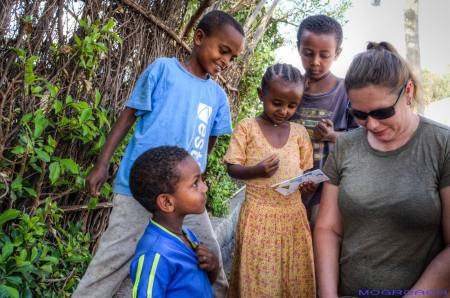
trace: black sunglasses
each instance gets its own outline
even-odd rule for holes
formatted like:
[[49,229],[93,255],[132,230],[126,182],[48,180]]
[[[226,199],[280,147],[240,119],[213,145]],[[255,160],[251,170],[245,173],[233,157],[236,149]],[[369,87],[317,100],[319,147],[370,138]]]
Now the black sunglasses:
[[348,105],[349,111],[349,113],[356,118],[362,120],[366,120],[369,116],[375,119],[381,120],[389,118],[395,115],[395,106],[399,100],[406,86],[406,82],[401,89],[395,102],[392,106],[375,110],[368,112],[368,113],[353,109],[351,106],[350,101]]

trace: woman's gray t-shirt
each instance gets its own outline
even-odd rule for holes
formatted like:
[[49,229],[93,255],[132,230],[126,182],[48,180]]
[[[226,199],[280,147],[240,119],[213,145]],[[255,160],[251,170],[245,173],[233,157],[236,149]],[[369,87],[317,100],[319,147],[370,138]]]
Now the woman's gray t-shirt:
[[[332,184],[339,186],[339,196],[338,201],[343,227],[343,238],[340,255],[340,295],[349,295],[370,297],[370,293],[381,293],[381,291],[409,290],[419,278],[430,262],[444,247],[442,231],[440,189],[450,185],[450,128],[422,117],[419,126],[412,138],[399,149],[387,152],[378,151],[371,148],[367,140],[367,131],[361,127],[339,137],[333,152],[329,156],[323,169]],[[389,297],[395,297],[395,292],[387,292]]]

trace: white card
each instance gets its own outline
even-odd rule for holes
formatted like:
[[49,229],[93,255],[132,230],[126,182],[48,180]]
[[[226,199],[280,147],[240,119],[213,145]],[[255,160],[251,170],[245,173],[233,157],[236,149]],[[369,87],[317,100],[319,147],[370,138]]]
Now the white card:
[[319,169],[315,170],[307,173],[287,180],[273,185],[271,187],[278,192],[286,196],[298,190],[300,184],[304,182],[310,181],[317,184],[330,179]]

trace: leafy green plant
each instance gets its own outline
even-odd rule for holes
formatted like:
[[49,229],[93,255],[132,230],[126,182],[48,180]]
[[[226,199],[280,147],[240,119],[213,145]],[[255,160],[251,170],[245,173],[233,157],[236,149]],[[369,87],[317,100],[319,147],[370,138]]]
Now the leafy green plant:
[[208,193],[208,200],[207,205],[214,216],[223,217],[229,212],[229,200],[233,194],[238,188],[237,184],[228,176],[225,164],[224,165],[223,158],[229,145],[230,136],[223,136],[218,139],[213,151],[208,157],[208,164],[206,172],[206,182],[209,188]]
[[90,236],[82,232],[80,224],[69,223],[67,227],[61,226],[62,213],[53,201],[47,200],[44,207],[37,209],[36,213],[32,216],[11,208],[0,215],[0,245],[1,249],[0,262],[0,297],[68,297],[90,260],[89,245]]
[[[79,80],[73,84],[76,88],[73,94],[88,94],[80,98],[75,98],[66,90],[60,88],[58,79],[50,79],[39,74],[38,68],[47,62],[21,48],[11,49],[16,55],[16,66],[23,71],[23,93],[21,100],[40,103],[36,106],[29,106],[24,113],[20,107],[14,110],[19,116],[16,124],[17,138],[10,146],[6,147],[0,160],[0,166],[4,179],[0,179],[0,190],[9,190],[8,209],[0,214],[0,297],[68,297],[73,290],[84,271],[90,259],[89,247],[91,243],[89,234],[82,231],[81,223],[74,223],[63,219],[63,211],[57,207],[58,200],[65,195],[78,192],[84,187],[85,178],[92,165],[78,163],[76,151],[70,150],[71,146],[81,146],[83,155],[97,155],[104,144],[109,129],[111,116],[108,110],[101,106],[102,96],[98,89],[92,87],[92,78],[108,50],[107,43],[113,46],[122,42],[113,29],[115,22],[109,19],[103,27],[97,22],[79,21],[84,31],[83,37],[74,36],[74,44],[63,47],[53,46],[53,54],[58,55],[70,48],[74,57],[79,60]],[[110,198],[111,186],[106,183],[101,190],[102,198]],[[89,207],[94,209],[98,198],[89,201]],[[113,158],[118,159],[122,152],[123,146]],[[10,183],[8,187],[3,183]]]

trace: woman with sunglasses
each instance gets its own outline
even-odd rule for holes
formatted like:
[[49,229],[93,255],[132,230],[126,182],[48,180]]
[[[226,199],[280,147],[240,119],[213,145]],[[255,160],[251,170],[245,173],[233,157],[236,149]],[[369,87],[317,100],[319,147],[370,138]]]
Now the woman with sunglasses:
[[314,233],[315,258],[320,298],[343,296],[378,297],[398,297],[410,295],[424,297],[445,296],[450,293],[450,129],[418,115],[412,109],[414,102],[420,99],[417,93],[418,84],[409,67],[389,43],[369,43],[366,51],[355,57],[346,75],[345,82],[350,101],[350,111],[361,127],[339,137],[335,146],[324,167],[324,171],[331,180],[323,186],[321,204]]

